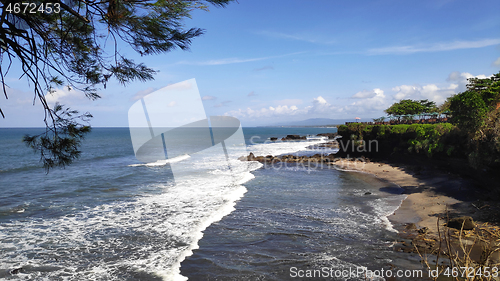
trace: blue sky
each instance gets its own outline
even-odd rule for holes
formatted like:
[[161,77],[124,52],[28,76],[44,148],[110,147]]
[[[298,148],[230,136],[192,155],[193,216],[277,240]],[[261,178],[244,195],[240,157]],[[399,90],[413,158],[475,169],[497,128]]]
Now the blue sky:
[[[495,0],[473,1],[434,0],[430,1],[403,1],[383,0],[379,1],[287,0],[240,0],[223,9],[211,7],[209,12],[195,10],[191,19],[184,21],[187,27],[201,27],[207,30],[204,35],[194,40],[190,52],[178,50],[166,54],[143,57],[137,55],[124,44],[119,46],[124,54],[159,71],[154,81],[132,83],[124,87],[114,81],[100,91],[102,99],[95,101],[88,100],[78,92],[61,89],[47,99],[51,102],[58,101],[81,111],[90,111],[94,116],[92,126],[128,126],[127,111],[137,98],[167,85],[195,78],[208,115],[228,115],[238,117],[244,126],[264,125],[318,117],[339,119],[376,118],[384,115],[383,110],[400,99],[427,99],[442,103],[446,97],[464,90],[468,77],[485,77],[500,71],[500,2]],[[43,126],[43,112],[38,102],[32,107],[33,95],[32,90],[24,79],[18,80],[20,70],[15,65],[7,81],[10,87],[8,100],[0,97],[0,104],[7,117],[0,120],[0,127],[24,127]]]

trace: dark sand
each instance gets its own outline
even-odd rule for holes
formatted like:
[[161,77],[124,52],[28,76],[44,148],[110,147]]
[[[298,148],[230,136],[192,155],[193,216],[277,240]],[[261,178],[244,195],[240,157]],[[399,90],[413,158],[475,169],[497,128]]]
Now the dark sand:
[[[484,242],[478,242],[477,233],[485,229],[489,231],[499,233],[498,221],[500,217],[500,206],[497,201],[490,201],[485,190],[477,188],[474,182],[454,174],[444,172],[434,168],[391,163],[354,161],[343,159],[334,163],[334,167],[344,170],[351,170],[371,174],[383,181],[395,184],[404,189],[404,193],[408,195],[400,207],[389,219],[393,224],[395,229],[399,231],[401,238],[395,246],[395,251],[404,251],[410,253],[415,253],[417,248],[421,255],[428,259],[429,263],[435,262],[436,256],[427,254],[437,254],[439,247],[439,236],[451,233],[452,251],[460,251],[461,247],[459,241],[468,248],[473,247],[470,256],[474,261],[479,261],[483,252]],[[474,231],[463,231],[461,241],[457,238],[461,232],[445,227],[446,219],[460,216],[472,216],[477,226]],[[496,251],[490,258],[493,264],[500,264],[500,251]],[[493,242],[499,249],[500,241],[497,236]],[[446,245],[441,242],[441,252],[446,252]]]

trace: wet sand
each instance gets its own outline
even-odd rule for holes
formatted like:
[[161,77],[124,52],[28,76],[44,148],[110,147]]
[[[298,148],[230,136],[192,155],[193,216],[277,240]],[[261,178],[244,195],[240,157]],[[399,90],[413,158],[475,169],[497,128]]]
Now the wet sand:
[[424,170],[413,167],[377,162],[373,162],[349,161],[344,159],[335,163],[335,167],[346,170],[355,170],[365,172],[371,174],[384,181],[393,183],[404,189],[404,193],[409,195],[403,202],[400,208],[392,215],[388,218],[397,226],[401,227],[411,223],[415,223],[417,228],[427,228],[429,234],[436,234],[438,217],[444,218],[448,216],[457,216],[470,214],[476,212],[473,203],[476,198],[475,193],[472,189],[469,182],[455,175],[443,173],[443,172]]
[[[476,221],[476,230],[462,233],[469,238],[461,239],[464,243],[475,244],[469,256],[476,261],[480,260],[485,244],[480,242],[476,244],[478,232],[485,229],[496,234],[494,240],[498,239],[498,224],[499,204],[495,201],[489,201],[485,191],[476,187],[474,182],[454,174],[444,172],[432,167],[399,164],[386,162],[356,161],[340,159],[333,166],[340,169],[358,171],[371,174],[383,181],[395,184],[404,189],[407,196],[398,210],[388,217],[393,224],[395,229],[399,231],[401,239],[395,250],[410,252],[415,252],[415,244],[421,253],[425,252],[436,254],[439,247],[439,237],[451,233],[452,249],[460,251],[458,236],[461,232],[445,227],[446,219],[461,216],[470,216]],[[497,251],[490,256],[492,263],[496,264],[500,263],[500,251]],[[441,251],[445,250],[446,245],[441,242]],[[496,241],[497,245],[500,241]]]

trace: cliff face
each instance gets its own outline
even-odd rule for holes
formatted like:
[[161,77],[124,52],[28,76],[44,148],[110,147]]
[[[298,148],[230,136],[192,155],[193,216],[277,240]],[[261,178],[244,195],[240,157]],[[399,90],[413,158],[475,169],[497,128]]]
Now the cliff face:
[[464,144],[464,138],[454,125],[447,123],[442,123],[438,124],[423,124],[401,125],[376,125],[350,124],[347,126],[339,126],[338,133],[342,138],[338,139],[340,152],[351,153],[359,153],[373,157],[396,153],[403,154],[421,154],[430,157],[450,156],[457,157],[462,157],[461,150]]
[[494,162],[488,165],[483,165],[478,168],[471,166],[469,152],[468,139],[464,133],[451,124],[433,124],[415,125],[394,125],[390,126],[380,125],[364,126],[360,125],[346,126],[339,126],[338,133],[342,138],[338,139],[339,151],[335,156],[343,158],[353,158],[366,157],[371,159],[425,166],[429,165],[435,168],[440,169],[472,179],[481,186],[489,190],[497,190],[500,198],[500,163]]

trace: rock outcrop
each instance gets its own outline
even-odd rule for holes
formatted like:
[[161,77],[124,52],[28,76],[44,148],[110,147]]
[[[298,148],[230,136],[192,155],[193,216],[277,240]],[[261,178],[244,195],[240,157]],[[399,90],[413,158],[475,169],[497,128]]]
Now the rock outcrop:
[[317,134],[317,136],[324,136],[329,138],[327,139],[333,139],[339,134],[335,133],[320,133],[322,134]]
[[459,217],[450,219],[447,224],[447,227],[456,229],[461,230],[463,225],[463,230],[471,230],[475,228],[475,224],[473,220],[470,216],[462,216],[464,217]]
[[330,141],[332,142],[323,143],[315,145],[314,145],[307,147],[311,149],[326,148],[339,148],[339,143],[336,141]]
[[25,270],[21,267],[19,268],[17,268],[10,271],[10,274],[14,275],[17,274],[25,272],[23,271]]
[[279,162],[296,163],[312,162],[319,163],[331,163],[341,160],[338,158],[336,158],[334,154],[324,155],[320,154],[316,154],[311,156],[299,156],[290,154],[286,155],[278,156],[276,157],[271,155],[263,156],[255,156],[252,152],[248,156],[244,157],[240,157],[239,160],[246,161],[257,161],[263,163]]
[[294,135],[288,135],[280,140],[282,140],[282,141],[299,140],[306,140],[307,138],[306,136]]

